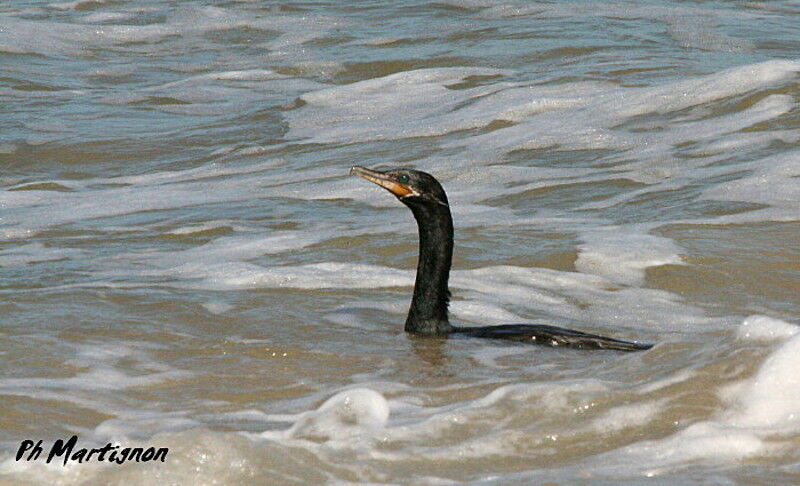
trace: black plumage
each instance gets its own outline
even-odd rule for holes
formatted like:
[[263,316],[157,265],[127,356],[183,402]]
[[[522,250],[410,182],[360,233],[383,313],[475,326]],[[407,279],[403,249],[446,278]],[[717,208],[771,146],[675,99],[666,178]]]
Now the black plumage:
[[453,222],[446,194],[438,181],[428,173],[409,169],[372,170],[361,167],[352,167],[351,173],[375,183],[387,189],[412,211],[419,227],[419,256],[414,291],[404,330],[410,334],[433,336],[459,335],[583,349],[608,349],[624,351],[636,351],[650,349],[652,345],[625,341],[548,325],[520,324],[474,327],[457,327],[450,324],[448,318],[448,306],[450,295],[448,284],[453,248]]

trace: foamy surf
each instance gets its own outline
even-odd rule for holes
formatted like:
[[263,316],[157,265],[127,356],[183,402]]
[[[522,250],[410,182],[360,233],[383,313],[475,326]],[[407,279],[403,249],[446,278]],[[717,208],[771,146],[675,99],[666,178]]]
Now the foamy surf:
[[[70,1],[14,2],[0,9],[1,93],[5,108],[0,140],[0,355],[0,477],[8,484],[439,484],[640,483],[798,483],[797,315],[798,163],[796,8],[791,3],[535,3],[501,0],[303,4]],[[414,339],[403,332],[416,267],[417,225],[405,207],[384,191],[346,175],[353,164],[373,168],[410,167],[431,172],[446,188],[456,228],[449,316],[460,327],[539,322],[658,344],[644,354],[597,353],[466,339]],[[15,460],[23,440],[67,440],[75,434],[80,448],[169,448],[166,462]]]

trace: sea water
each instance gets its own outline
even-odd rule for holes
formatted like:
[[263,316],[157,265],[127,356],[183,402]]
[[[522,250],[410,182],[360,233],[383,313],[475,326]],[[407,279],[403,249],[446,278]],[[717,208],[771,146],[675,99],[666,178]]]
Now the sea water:
[[[5,484],[736,484],[800,482],[800,15],[799,2],[648,1],[546,2],[479,0],[338,2],[21,0],[0,5],[0,474]],[[401,331],[414,279],[417,249],[416,226],[409,211],[382,189],[347,174],[350,166],[417,168],[435,174],[448,192],[456,228],[450,320],[462,326],[530,322],[562,326],[657,345],[642,353],[589,352],[464,339],[414,339]],[[82,447],[166,447],[166,461],[134,462],[15,460],[23,440],[65,441],[76,434]]]

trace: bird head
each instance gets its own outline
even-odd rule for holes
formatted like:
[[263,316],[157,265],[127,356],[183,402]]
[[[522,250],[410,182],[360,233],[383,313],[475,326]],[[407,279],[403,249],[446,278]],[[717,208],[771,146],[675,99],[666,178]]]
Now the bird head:
[[448,208],[448,202],[446,194],[439,182],[431,174],[411,169],[399,168],[377,171],[358,166],[351,167],[350,174],[359,176],[384,188],[396,196],[399,201],[412,208],[418,205],[440,205]]

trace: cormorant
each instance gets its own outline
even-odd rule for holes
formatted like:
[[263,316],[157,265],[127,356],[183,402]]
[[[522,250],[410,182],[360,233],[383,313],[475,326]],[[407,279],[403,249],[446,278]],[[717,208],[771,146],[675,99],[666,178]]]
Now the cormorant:
[[474,327],[457,327],[450,324],[448,318],[448,306],[450,295],[448,283],[453,247],[453,223],[446,194],[439,182],[430,174],[420,171],[402,168],[377,171],[355,166],[349,172],[387,189],[411,210],[417,222],[419,231],[419,256],[413,296],[405,325],[405,331],[411,334],[427,336],[445,336],[453,334],[494,339],[499,339],[552,346],[562,346],[584,349],[607,349],[625,351],[636,351],[650,349],[653,345],[625,341],[548,325],[516,324]]

